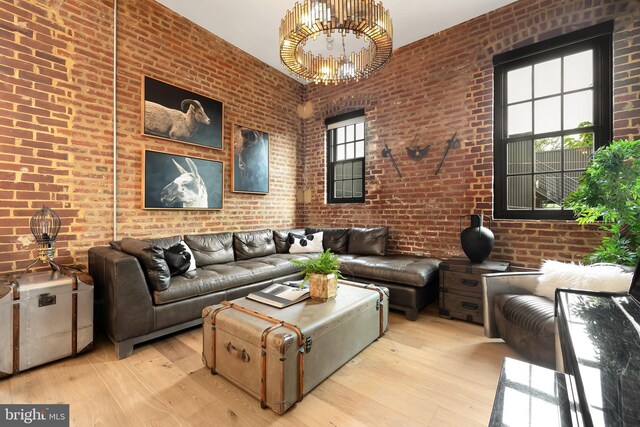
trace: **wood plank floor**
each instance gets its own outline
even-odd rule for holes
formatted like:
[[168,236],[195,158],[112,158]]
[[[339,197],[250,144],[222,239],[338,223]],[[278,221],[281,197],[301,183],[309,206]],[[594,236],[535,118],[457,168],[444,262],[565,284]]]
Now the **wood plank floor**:
[[67,359],[27,371],[0,382],[0,403],[69,403],[72,425],[83,426],[297,426],[487,426],[502,361],[505,356],[518,357],[503,341],[484,339],[482,327],[464,322],[438,318],[436,305],[432,304],[420,314],[418,321],[410,322],[398,313],[390,313],[390,332],[371,345],[317,387],[292,409],[282,416],[261,408],[258,402],[220,377],[211,375],[201,362],[201,330],[197,328],[143,345],[136,346],[132,357],[119,361],[115,359],[113,345],[99,333],[94,351],[74,359]]

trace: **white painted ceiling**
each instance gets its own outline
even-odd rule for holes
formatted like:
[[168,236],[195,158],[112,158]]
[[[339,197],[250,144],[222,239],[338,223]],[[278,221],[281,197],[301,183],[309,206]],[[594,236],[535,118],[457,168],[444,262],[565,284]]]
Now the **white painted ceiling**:
[[[293,7],[295,0],[156,0],[160,3],[269,65],[288,75],[288,70],[279,62],[279,25],[287,10]],[[516,0],[383,0],[383,4],[389,11],[392,19],[394,32],[393,45],[395,49],[501,7]]]

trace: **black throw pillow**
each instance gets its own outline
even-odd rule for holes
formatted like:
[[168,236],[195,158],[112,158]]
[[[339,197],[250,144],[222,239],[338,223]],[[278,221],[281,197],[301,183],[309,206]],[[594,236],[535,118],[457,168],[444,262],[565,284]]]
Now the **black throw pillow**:
[[191,254],[187,251],[184,248],[181,244],[177,244],[166,249],[164,249],[164,257],[169,269],[171,276],[181,275],[189,270],[191,258]]

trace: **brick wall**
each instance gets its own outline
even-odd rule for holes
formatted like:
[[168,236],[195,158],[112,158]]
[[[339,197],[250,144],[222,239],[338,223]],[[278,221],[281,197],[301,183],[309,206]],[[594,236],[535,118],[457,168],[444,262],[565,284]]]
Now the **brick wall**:
[[[118,236],[150,236],[292,226],[296,219],[296,176],[301,170],[298,154],[300,123],[295,111],[303,96],[303,86],[153,1],[120,0],[118,11],[118,127],[117,200]],[[45,203],[61,215],[63,225],[56,245],[58,262],[86,264],[87,248],[107,243],[112,237],[113,183],[112,155],[114,149],[112,132],[113,108],[113,1],[95,0],[0,0],[0,273],[23,270],[36,255],[35,245],[28,226],[30,216]],[[225,110],[222,151],[140,136],[141,79],[143,74],[181,86],[223,102]],[[220,211],[150,211],[141,209],[141,159],[144,148],[222,161],[225,165],[224,188],[224,209]],[[264,196],[232,193],[230,133],[232,122],[255,127],[270,133],[271,176],[270,194]]]
[[[640,138],[640,4],[636,1],[603,1],[580,0],[544,1],[522,0],[396,50],[391,61],[377,74],[356,84],[328,86],[310,85],[304,96],[314,104],[314,116],[304,121],[304,172],[300,184],[312,192],[312,202],[305,205],[300,223],[320,225],[389,225],[391,232],[391,250],[395,252],[419,252],[440,257],[462,254],[459,242],[459,217],[471,213],[492,214],[493,146],[493,55],[615,18],[614,53],[614,138]],[[491,225],[497,239],[492,257],[511,261],[519,266],[538,266],[542,258],[579,261],[597,245],[601,236],[596,226],[579,226],[572,221],[514,221],[500,220]],[[325,205],[325,157],[315,155],[325,151],[323,124],[325,118],[358,108],[365,108],[368,144],[366,156],[366,203],[358,205]],[[421,161],[410,160],[405,151],[417,135],[416,145],[431,144],[430,154]],[[462,145],[450,151],[439,174],[433,175],[448,140],[456,130]],[[391,148],[404,177],[398,177],[389,159],[380,156],[385,143]]]

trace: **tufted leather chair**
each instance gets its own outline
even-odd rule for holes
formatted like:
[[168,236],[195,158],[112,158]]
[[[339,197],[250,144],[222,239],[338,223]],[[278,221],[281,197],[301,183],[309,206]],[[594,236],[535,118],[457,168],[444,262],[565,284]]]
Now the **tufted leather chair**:
[[483,275],[482,280],[484,307],[484,328],[485,336],[492,338],[500,338],[533,363],[550,368],[555,370],[555,332],[554,301],[534,294],[540,272],[508,272]]

